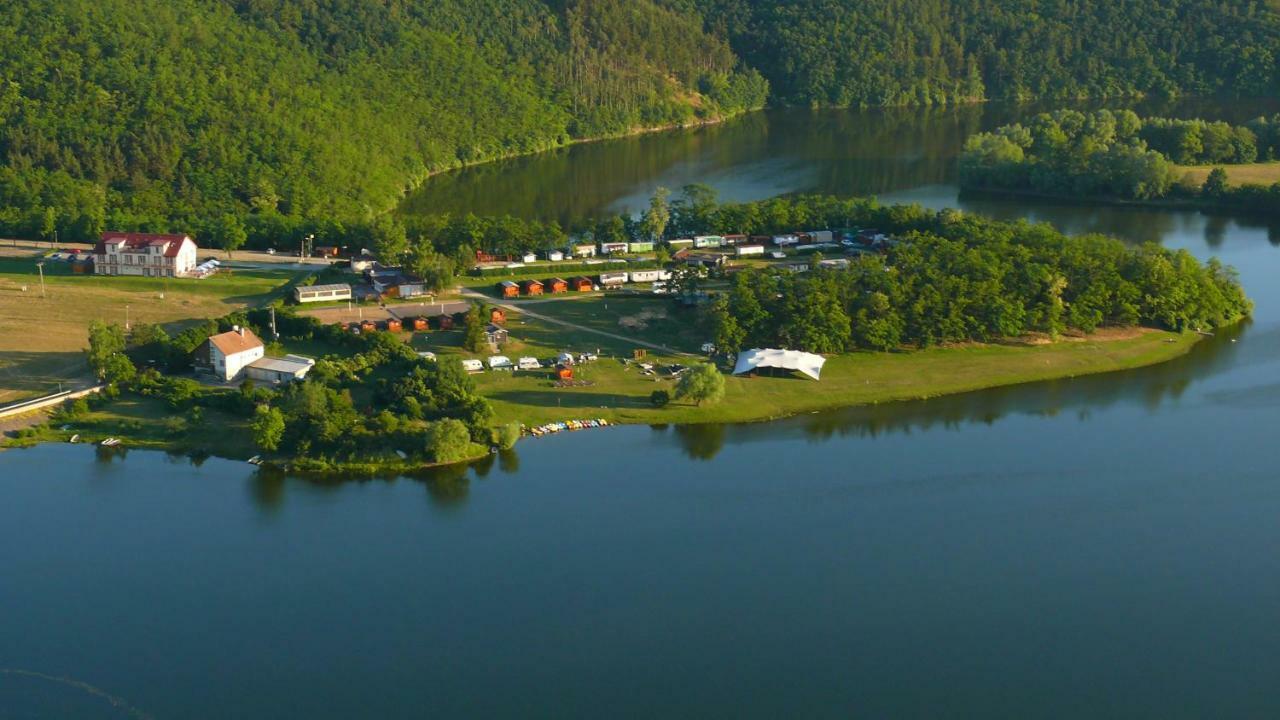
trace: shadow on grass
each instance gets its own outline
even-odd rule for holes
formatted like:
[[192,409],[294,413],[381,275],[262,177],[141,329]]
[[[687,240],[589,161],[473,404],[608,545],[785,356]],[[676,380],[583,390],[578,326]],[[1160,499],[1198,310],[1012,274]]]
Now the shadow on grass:
[[558,407],[569,409],[594,408],[651,408],[648,396],[641,396],[613,393],[547,388],[543,390],[510,390],[494,392],[487,395],[492,399],[508,403],[547,408]]
[[67,352],[0,351],[0,405],[28,396],[34,396],[58,391],[60,381],[65,387],[81,379],[87,379],[88,367],[83,354],[75,351]]

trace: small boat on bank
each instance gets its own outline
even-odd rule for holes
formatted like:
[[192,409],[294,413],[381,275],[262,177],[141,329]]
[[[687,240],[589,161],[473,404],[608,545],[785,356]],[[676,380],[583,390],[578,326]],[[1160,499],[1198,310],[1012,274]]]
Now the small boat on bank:
[[113,447],[117,446],[121,444],[121,440],[113,437],[109,437],[100,442],[100,446],[107,447]]

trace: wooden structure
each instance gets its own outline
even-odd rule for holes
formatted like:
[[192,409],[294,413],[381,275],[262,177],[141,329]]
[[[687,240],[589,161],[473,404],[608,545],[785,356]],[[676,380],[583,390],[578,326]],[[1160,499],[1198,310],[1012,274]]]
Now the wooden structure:
[[556,366],[556,377],[561,380],[568,380],[573,379],[573,371],[572,367],[561,364]]
[[520,293],[520,286],[516,283],[512,281],[502,281],[496,286],[501,297],[508,298],[518,297]]
[[400,332],[404,329],[401,321],[397,319],[389,319],[386,324],[386,328],[388,332]]
[[569,285],[567,281],[561,278],[553,278],[546,281],[544,284],[545,289],[552,294],[556,294],[565,292],[569,289]]
[[593,282],[589,277],[581,276],[577,276],[569,279],[570,287],[574,290],[580,292],[591,291],[593,288]]
[[532,296],[537,295],[542,295],[544,291],[544,286],[542,282],[535,279],[526,280],[521,283],[521,290],[524,295]]
[[362,333],[374,333],[377,329],[376,323],[370,320],[364,320],[360,325],[360,329]]
[[441,315],[439,318],[439,330],[449,330],[453,328],[455,324],[453,316],[449,315]]
[[428,330],[428,322],[426,318],[420,317],[412,319],[412,327],[415,332],[422,332]]
[[500,308],[491,308],[489,314],[489,319],[492,324],[504,324],[506,321],[505,311]]

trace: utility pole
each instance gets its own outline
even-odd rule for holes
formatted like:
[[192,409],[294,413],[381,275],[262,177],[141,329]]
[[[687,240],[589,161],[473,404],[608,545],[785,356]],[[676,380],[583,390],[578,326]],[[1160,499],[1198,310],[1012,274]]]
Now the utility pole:
[[126,303],[125,313],[126,317],[125,329],[126,331],[130,330],[129,307]]
[[279,339],[279,335],[277,330],[275,313],[274,306],[270,308],[271,330],[274,341]]
[[44,262],[42,261],[36,263],[39,272],[41,288],[41,296],[44,300],[46,297],[45,287],[43,275],[43,268]]

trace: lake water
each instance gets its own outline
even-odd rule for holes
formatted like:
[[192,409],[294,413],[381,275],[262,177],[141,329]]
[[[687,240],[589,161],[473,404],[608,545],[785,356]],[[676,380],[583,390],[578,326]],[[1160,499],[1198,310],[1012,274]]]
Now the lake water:
[[[899,134],[884,121],[885,140],[848,138],[846,155],[768,159],[748,141],[718,145],[736,126],[592,145],[521,162],[509,173],[446,182],[470,186],[479,209],[504,201],[571,215],[629,206],[656,181],[710,180],[735,197],[811,188],[867,188],[891,199],[1051,221],[1071,232],[1098,230],[1219,256],[1238,267],[1258,310],[1252,324],[1204,342],[1184,359],[1142,370],[743,426],[620,428],[532,440],[482,466],[420,478],[323,484],[258,475],[244,463],[54,445],[0,455],[0,717],[303,718],[400,717],[914,717],[1280,717],[1280,488],[1275,420],[1280,416],[1280,232],[1261,223],[1189,213],[959,199],[946,165],[969,122],[985,127],[990,109],[918,114]],[[605,157],[615,146],[617,167],[653,155],[631,178],[552,205],[555,185],[529,190],[545,199],[510,196],[520,179],[568,172],[582,152]],[[821,113],[788,126],[786,143],[881,122],[878,113]],[[764,142],[781,142],[773,113],[736,121],[769,125]]]

